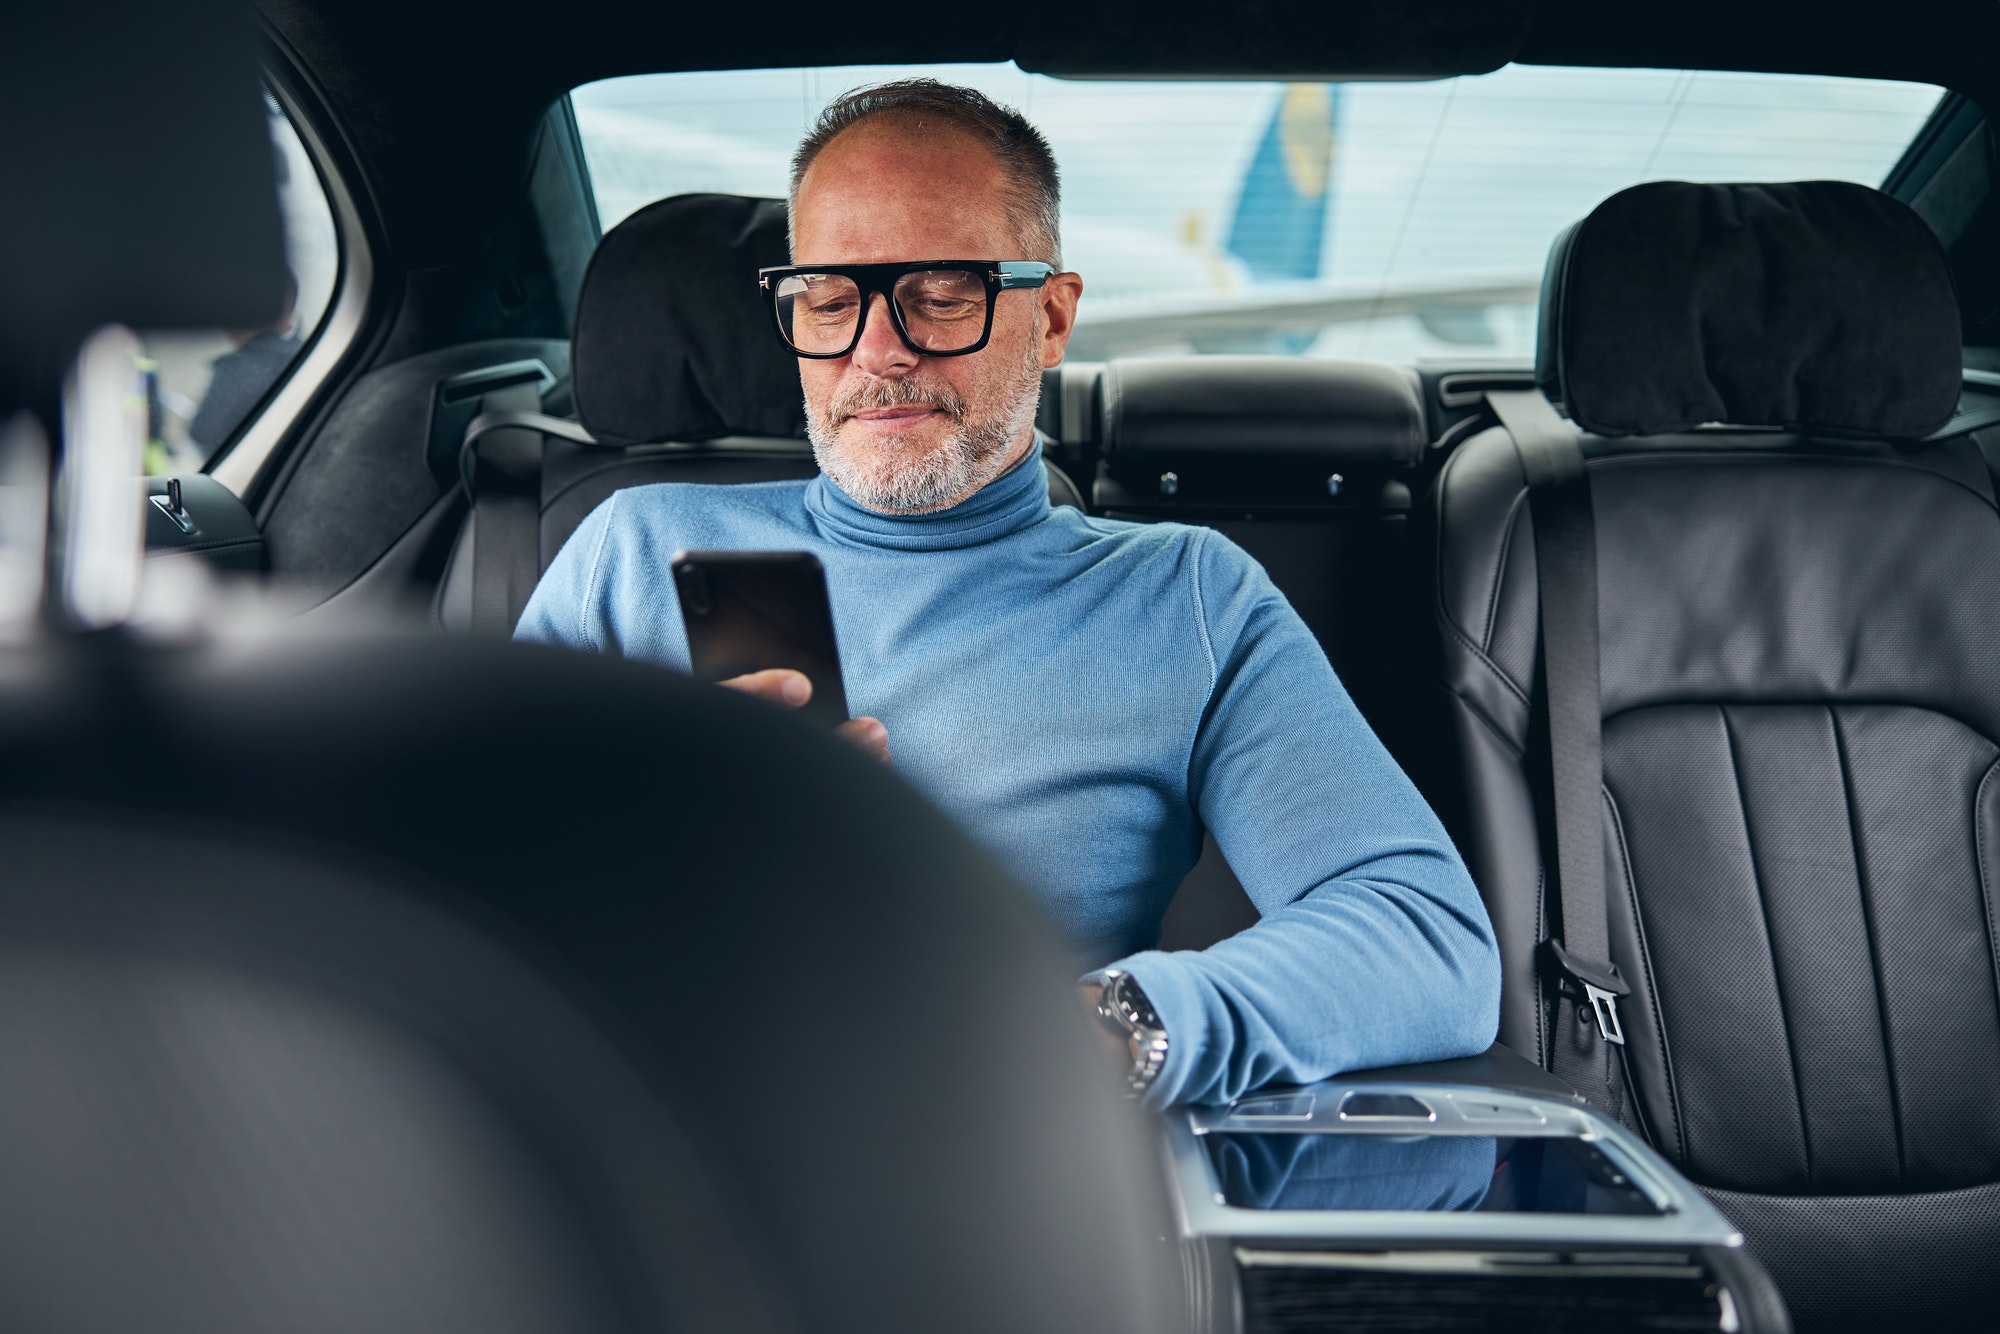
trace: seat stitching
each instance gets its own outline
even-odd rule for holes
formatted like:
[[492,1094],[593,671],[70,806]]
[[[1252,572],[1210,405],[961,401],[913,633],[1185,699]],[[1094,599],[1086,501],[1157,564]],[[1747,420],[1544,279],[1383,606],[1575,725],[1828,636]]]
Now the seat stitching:
[[1613,821],[1614,834],[1640,949],[1639,959],[1647,1002],[1659,1040],[1678,1160],[1683,1166],[1689,1162],[1683,1117],[1667,1031],[1660,1008],[1648,941],[1623,819],[1615,797],[1607,786],[1602,791]]
[[[1536,1055],[1537,1063],[1548,1069],[1551,1058],[1545,1029],[1547,1005],[1542,970],[1536,966],[1534,973],[1536,984],[1534,1011],[1537,1051]],[[1542,941],[1548,939],[1549,933],[1546,912],[1547,889],[1546,860],[1539,858],[1536,897],[1536,944],[1538,951]]]
[[1756,851],[1756,844],[1749,828],[1750,818],[1738,755],[1738,743],[1727,706],[1719,706],[1718,711],[1723,727],[1754,886],[1759,900],[1760,918],[1776,991],[1781,1023],[1784,1031],[1806,1163],[1806,1180],[1814,1180],[1814,1161],[1811,1128],[1804,1107],[1796,1044],[1789,1013],[1786,989],[1771,932],[1771,915]]
[[1434,569],[1439,573],[1433,581],[1434,612],[1439,625],[1477,659],[1490,668],[1503,685],[1524,702],[1528,701],[1527,691],[1512,680],[1490,657],[1483,648],[1465,634],[1445,604],[1443,590],[1444,495],[1455,462],[1460,456],[1457,450],[1446,459],[1435,487],[1437,520],[1434,524]]
[[[1538,966],[1534,969],[1535,983],[1534,1011],[1536,1044],[1535,1060],[1546,1069],[1550,1057],[1549,1038],[1546,1032],[1545,1002],[1541,972]],[[1447,687],[1443,693],[1463,704],[1472,717],[1490,731],[1496,739],[1518,760],[1522,758],[1522,751],[1490,717],[1471,699]],[[1538,869],[1535,901],[1536,909],[1536,947],[1550,935],[1546,914],[1547,894],[1547,866],[1538,849]]]
[[1749,699],[1737,697],[1721,698],[1689,688],[1688,693],[1641,699],[1604,715],[1606,723],[1655,708],[1752,703],[1759,707],[1794,707],[1897,708],[1912,709],[1957,723],[1990,745],[2000,746],[2000,742],[1982,730],[1982,720],[1968,717],[1936,703],[1913,704],[1906,698],[1866,695],[1830,699],[1825,695],[1812,696],[1774,695]]
[[1874,466],[1925,476],[1964,492],[1989,509],[2000,510],[2000,504],[1959,480],[1922,465],[1895,458],[1875,456],[1844,457],[1821,454],[1791,454],[1775,451],[1761,451],[1753,453],[1661,450],[1604,456],[1592,460],[1592,464],[1612,467],[1698,463],[1738,466],[1754,463],[1784,462],[1790,464],[1807,463],[1848,468]]
[[1439,624],[1470,653],[1476,661],[1491,671],[1501,684],[1525,704],[1531,702],[1528,693],[1466,635],[1459,628],[1440,607],[1439,614]]
[[1458,700],[1480,721],[1493,732],[1495,739],[1501,742],[1517,760],[1524,759],[1524,748],[1509,737],[1503,727],[1486,713],[1475,699],[1446,685],[1443,689],[1447,696]]
[[[813,461],[810,451],[752,450],[715,449],[674,453],[649,454],[635,458],[628,455],[608,457],[569,477],[555,490],[542,498],[541,509],[544,513],[570,494],[607,473],[617,471],[633,465],[654,462],[677,462],[690,459],[720,459],[730,461],[774,461],[792,463]],[[785,478],[780,481],[811,480],[807,478]]]
[[163,555],[178,553],[207,552],[238,546],[255,546],[263,541],[260,533],[253,536],[206,539],[171,545],[155,546],[148,549],[147,558],[156,558]]
[[1490,652],[1497,617],[1498,601],[1504,578],[1504,573],[1516,532],[1519,526],[1520,515],[1529,492],[1524,488],[1511,502],[1503,530],[1501,547],[1497,557],[1487,595],[1487,603],[1482,644],[1482,651]]
[[1892,1120],[1896,1141],[1899,1175],[1906,1170],[1901,1101],[1892,1039],[1888,1022],[1874,912],[1874,901],[1864,858],[1852,785],[1852,771],[1839,715],[1831,706],[1826,708],[1835,739],[1857,881],[1862,901],[1864,931],[1868,939],[1872,975],[1877,999],[1878,1020],[1890,1087]]
[[1985,824],[1981,816],[1987,800],[1988,789],[2000,775],[2000,758],[1986,772],[1976,790],[1973,813],[1977,859],[1989,937],[1989,949],[1995,967],[1996,997],[2000,997],[2000,920],[1996,920],[1996,885],[1991,863]]

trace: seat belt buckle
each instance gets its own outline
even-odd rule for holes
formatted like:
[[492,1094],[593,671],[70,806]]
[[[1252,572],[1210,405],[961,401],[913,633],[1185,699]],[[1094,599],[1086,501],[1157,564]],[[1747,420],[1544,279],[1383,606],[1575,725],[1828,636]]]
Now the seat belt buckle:
[[1550,939],[1543,942],[1549,959],[1564,977],[1581,988],[1584,1000],[1590,1007],[1600,1035],[1608,1044],[1626,1045],[1616,1005],[1617,998],[1630,994],[1630,988],[1618,974],[1615,965],[1582,959],[1567,952],[1558,940]]
[[1625,1045],[1625,1039],[1620,1025],[1616,1007],[1616,997],[1611,993],[1588,983],[1583,983],[1584,992],[1593,1010],[1600,1034],[1607,1043]]

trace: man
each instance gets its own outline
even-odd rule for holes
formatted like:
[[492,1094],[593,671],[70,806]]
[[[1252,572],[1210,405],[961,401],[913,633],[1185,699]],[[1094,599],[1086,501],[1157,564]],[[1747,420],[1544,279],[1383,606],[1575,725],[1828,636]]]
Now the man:
[[[668,561],[678,548],[806,549],[825,564],[854,721],[848,736],[878,753],[1014,866],[1098,970],[1085,984],[1128,1037],[1133,1079],[1152,1105],[1231,1098],[1261,1083],[1482,1051],[1497,1029],[1498,957],[1481,901],[1441,826],[1356,712],[1313,637],[1253,559],[1211,529],[1111,522],[1049,506],[1033,428],[1041,370],[1061,362],[1083,283],[1060,268],[1057,168],[1044,140],[1024,119],[968,89],[913,79],[847,94],[829,106],[793,161],[791,216],[794,267],[764,275],[765,291],[799,361],[818,479],[748,486],[655,485],[616,493],[567,542],[529,604],[518,635],[688,666]],[[1203,952],[1155,952],[1164,909],[1197,854],[1206,826],[1264,916],[1256,926]],[[807,685],[798,673],[765,672],[732,684],[795,706]],[[963,271],[916,261],[971,261]]]

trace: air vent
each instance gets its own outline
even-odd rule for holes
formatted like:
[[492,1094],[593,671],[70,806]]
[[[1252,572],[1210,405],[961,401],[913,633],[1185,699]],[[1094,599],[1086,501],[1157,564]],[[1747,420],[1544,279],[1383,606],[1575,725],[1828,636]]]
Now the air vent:
[[1244,1334],[1418,1334],[1430,1331],[1536,1331],[1546,1334],[1616,1334],[1663,1331],[1716,1331],[1735,1327],[1733,1304],[1697,1255],[1668,1252],[1446,1252],[1360,1253],[1291,1252],[1237,1247]]

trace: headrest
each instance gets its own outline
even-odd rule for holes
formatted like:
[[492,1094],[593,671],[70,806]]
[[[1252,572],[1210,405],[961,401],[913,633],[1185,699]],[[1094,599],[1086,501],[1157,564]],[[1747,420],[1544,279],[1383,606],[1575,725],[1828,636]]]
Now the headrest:
[[1422,407],[1414,374],[1378,364],[1280,356],[1202,356],[1110,361],[1103,378],[1101,444],[1108,458],[1209,454],[1291,461],[1406,466],[1418,461],[1427,444]]
[[233,0],[189,0],[169,5],[99,0],[95,3],[10,6],[0,56],[0,319],[0,419],[14,406],[52,396],[83,335],[109,321],[140,328],[261,327],[276,318],[284,301],[284,242],[270,133],[258,86],[259,34],[249,7]]
[[1543,285],[1537,373],[1543,387],[1584,430],[1611,435],[1671,432],[1709,423],[1787,428],[1894,439],[1922,438],[1945,423],[1955,411],[1961,383],[1961,327],[1951,282],[1938,240],[1912,209],[1874,189],[1838,181],[1775,184],[1648,183],[1614,194],[1557,239]]
[[572,348],[573,394],[580,421],[598,440],[615,445],[709,439],[730,434],[804,438],[804,417],[797,361],[781,345],[755,284],[757,268],[788,263],[785,204],[779,200],[715,194],[687,194],[660,200],[630,215],[600,240],[581,285]]

